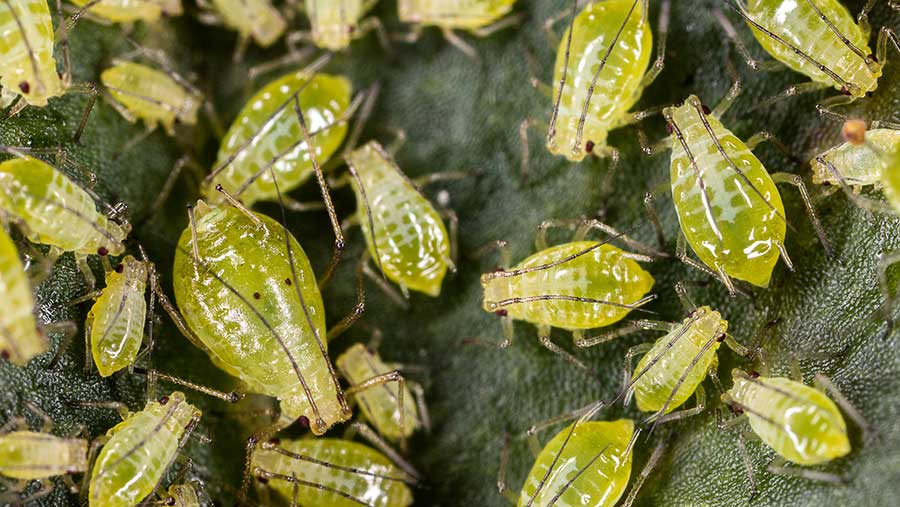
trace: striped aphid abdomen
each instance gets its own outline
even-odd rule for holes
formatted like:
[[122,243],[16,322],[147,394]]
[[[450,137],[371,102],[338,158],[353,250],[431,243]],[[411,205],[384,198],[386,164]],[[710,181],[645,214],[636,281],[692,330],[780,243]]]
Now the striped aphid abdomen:
[[498,20],[511,11],[515,0],[399,0],[398,5],[399,18],[402,22],[433,26],[450,29],[473,30],[489,25]]
[[101,81],[116,101],[120,103],[137,118],[144,120],[149,128],[154,128],[161,124],[168,134],[174,134],[174,122],[179,121],[187,125],[196,124],[201,100],[167,74],[163,72],[141,64],[123,61],[101,72]]
[[[672,138],[671,171],[672,196],[682,229],[688,243],[699,258],[714,271],[721,269],[726,275],[763,287],[768,286],[774,266],[780,256],[779,245],[783,244],[786,232],[785,214],[779,191],[763,165],[741,140],[724,127],[718,119],[703,112],[703,106],[695,96],[690,96],[682,106],[667,108],[664,112],[674,131]],[[681,136],[691,155],[689,156],[677,135]],[[708,132],[704,120],[712,132]]]
[[101,376],[106,377],[127,366],[133,364],[142,343],[146,317],[145,291],[148,273],[146,264],[127,255],[121,262],[122,272],[111,272],[106,275],[107,286],[89,312],[88,319],[91,324],[91,346],[93,358]]
[[7,360],[19,366],[24,366],[32,358],[46,351],[48,347],[46,339],[38,330],[34,312],[34,299],[28,278],[11,238],[7,235],[6,231],[0,228],[0,301],[3,301],[4,308],[0,315],[0,358]]
[[249,206],[259,200],[271,200],[278,197],[269,167],[276,172],[279,190],[284,194],[300,185],[313,174],[313,166],[299,120],[294,110],[295,102],[292,97],[296,94],[314,145],[316,160],[323,165],[342,143],[347,131],[346,121],[337,121],[344,118],[351,101],[352,85],[345,77],[324,74],[310,75],[301,71],[288,74],[269,83],[250,98],[229,129],[221,144],[213,173],[204,183],[202,194],[209,202],[224,203],[223,195],[215,189],[218,183]]
[[110,439],[102,448],[93,467],[88,494],[90,507],[132,507],[151,494],[174,459],[186,430],[192,428],[201,415],[200,411],[186,401],[182,393],[174,392],[169,396],[149,402],[142,411],[133,414],[107,432]]
[[[688,400],[705,378],[710,367],[717,361],[716,354],[720,344],[718,340],[727,331],[727,323],[717,311],[705,306],[697,309],[678,326],[656,341],[650,351],[645,354],[634,369],[633,379],[641,375],[635,383],[633,388],[638,408],[643,411],[656,412],[666,406],[665,414],[670,412]],[[676,393],[675,387],[684,376]],[[655,360],[655,364],[648,366]]]
[[369,252],[388,278],[404,287],[433,296],[439,295],[442,281],[450,263],[450,243],[448,234],[439,214],[432,205],[412,184],[378,143],[373,141],[354,151],[347,160],[358,177],[351,180],[357,199],[357,215],[367,243]]
[[633,456],[628,447],[634,431],[633,421],[623,419],[612,422],[600,422],[594,421],[578,422],[574,429],[571,425],[563,429],[548,442],[537,457],[520,493],[518,507],[613,507],[627,488],[630,477]]
[[0,436],[0,475],[16,479],[29,480],[42,479],[65,474],[83,472],[87,470],[87,440],[63,438],[49,434],[30,431],[15,431]]
[[53,52],[55,40],[52,22],[47,0],[0,0],[0,84],[5,90],[21,95],[28,104],[41,107],[46,105],[48,99],[63,94],[64,86],[57,70]]
[[[886,128],[879,128],[865,131],[865,144],[857,145],[847,142],[826,151],[820,155],[826,161],[831,163],[848,186],[880,185],[882,172],[886,172],[884,168],[889,160],[885,155],[900,152],[900,131]],[[814,158],[810,162],[813,173],[812,179],[813,183],[839,185],[839,180],[829,168]]]
[[113,222],[97,211],[95,203],[89,194],[61,172],[40,160],[26,156],[3,161],[0,166],[0,208],[24,222],[26,226],[26,236],[31,242],[51,245],[64,251],[79,254],[107,253],[111,255],[121,255],[124,251],[124,240],[129,229]]
[[[298,495],[304,507],[357,507],[364,505],[375,507],[406,507],[413,502],[412,492],[406,483],[410,481],[410,477],[378,451],[356,442],[331,438],[305,439],[296,440],[281,440],[278,444],[270,443],[254,451],[251,464],[252,472],[259,477],[268,477],[267,485],[287,499],[292,499],[294,484],[288,481],[294,475],[300,482]],[[292,454],[308,458],[307,460],[281,453],[275,447]],[[308,484],[320,485],[315,487]]]
[[775,377],[753,377],[737,370],[734,374],[734,385],[726,394],[748,417],[752,429],[762,440],[784,458],[797,464],[812,465],[823,463],[847,454],[851,449],[847,434],[845,421],[832,400],[819,390],[785,378]]
[[[635,0],[610,0],[602,2],[591,2],[578,15],[570,28],[572,35],[569,62],[566,61],[566,48],[569,31],[564,34],[557,52],[557,58],[554,68],[554,99],[558,96],[560,80],[566,70],[566,80],[561,97],[554,131],[548,136],[547,147],[551,153],[564,156],[573,161],[581,161],[592,149],[585,148],[589,143],[598,147],[605,146],[608,132],[617,126],[639,97],[639,85],[647,69],[651,55],[652,35],[642,2],[638,2],[628,17]],[[618,34],[618,38],[597,78],[587,111],[585,105],[594,76]],[[579,125],[584,114],[583,134],[578,135]]]
[[[395,441],[409,437],[420,425],[416,405],[410,390],[403,386],[403,419],[401,425],[400,385],[396,382],[388,382],[379,386],[357,392],[354,396],[365,418],[388,440]],[[351,386],[355,386],[375,377],[392,371],[377,354],[367,349],[365,345],[358,343],[353,345],[337,358],[335,363],[341,374]]]
[[[809,77],[814,81],[832,85],[856,97],[860,97],[877,88],[877,82],[881,74],[881,66],[876,63],[871,66],[866,57],[872,54],[867,42],[868,34],[863,32],[850,13],[838,0],[748,0],[745,12],[751,19],[804,53],[814,61],[828,68],[838,76],[837,80],[819,68],[817,64],[799,55],[791,48],[752,26],[753,34],[767,52],[793,70]],[[815,7],[864,55],[856,54],[821,18]]]

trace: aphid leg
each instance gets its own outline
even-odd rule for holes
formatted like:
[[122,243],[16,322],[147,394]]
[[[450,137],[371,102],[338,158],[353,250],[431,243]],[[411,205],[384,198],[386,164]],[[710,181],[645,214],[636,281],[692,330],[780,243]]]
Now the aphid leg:
[[543,122],[532,118],[526,118],[519,126],[518,132],[521,152],[520,167],[520,177],[523,185],[527,183],[529,179],[530,153],[528,133],[528,129],[537,128],[544,130],[549,127]]
[[[799,191],[807,212],[818,237],[829,258],[835,259],[834,250],[816,213],[807,188],[800,175],[785,173],[774,173],[770,175],[775,183],[785,183],[795,186]],[[786,256],[784,261],[789,262]]]
[[358,421],[353,421],[352,426],[358,433],[361,437],[379,450],[407,474],[413,483],[418,483],[421,479],[420,474],[414,469],[412,465],[403,458],[369,426]]
[[737,444],[740,456],[745,469],[745,473],[750,487],[749,501],[756,497],[758,490],[758,484],[755,476],[754,465],[750,457],[746,447],[746,440],[758,440],[756,433],[744,431],[739,433]]
[[[86,463],[87,467],[80,488],[82,495],[85,495],[89,490],[89,484],[91,476],[91,472],[95,463],[99,449],[109,441],[111,437],[105,434],[102,434],[92,440],[88,450]],[[118,404],[124,406],[124,413],[120,411],[123,420],[128,417],[128,409],[122,404]],[[81,402],[80,405],[85,406],[85,404],[90,402]],[[103,402],[93,402],[98,404]]]
[[26,400],[22,402],[22,405],[30,412],[41,420],[41,426],[40,431],[43,433],[50,433],[52,430],[54,425],[52,420],[48,414],[31,402]]
[[578,348],[589,348],[635,332],[643,330],[648,328],[642,326],[639,322],[635,321],[613,330],[602,333],[596,336],[585,338],[583,331],[579,330],[573,331],[574,343]]
[[62,333],[63,335],[60,341],[59,347],[48,365],[46,369],[53,369],[60,359],[63,352],[68,349],[77,333],[78,327],[76,323],[71,321],[59,321],[42,326],[41,332],[45,337],[49,334],[58,333]]
[[[653,348],[653,343],[644,343],[630,347],[625,354],[623,373],[623,386],[622,390],[613,401],[613,403],[620,398],[624,399],[623,404],[628,405],[633,394],[632,384],[632,364],[634,356],[646,354]],[[669,328],[672,328],[669,323]]]
[[[666,46],[670,16],[671,0],[664,0],[661,5],[656,35],[657,39],[657,43],[656,52],[657,56],[652,66],[644,75],[635,94],[639,94],[646,88],[652,84],[663,70],[665,65]],[[645,16],[649,13],[649,2],[645,0],[643,11]]]
[[437,182],[454,181],[464,179],[472,175],[463,171],[445,171],[443,172],[436,172],[413,178],[412,181],[416,187],[423,188]]
[[531,426],[525,433],[529,446],[529,450],[535,458],[541,453],[542,446],[537,436],[538,433],[558,424],[576,419],[576,423],[591,419],[595,414],[607,405],[606,401],[594,401],[589,404],[536,423]]
[[631,507],[645,481],[650,475],[662,456],[666,446],[665,440],[661,440],[654,449],[650,457],[638,476],[635,481],[627,498],[621,507]]
[[[547,249],[549,245],[547,239],[547,230],[555,228],[561,228],[574,229],[587,221],[583,219],[548,219],[543,221],[538,225],[535,237],[535,250],[540,251]],[[584,239],[588,231],[580,228],[575,234],[574,241],[580,241]]]
[[800,477],[808,480],[831,483],[837,485],[845,484],[847,480],[839,475],[827,473],[815,470],[811,470],[802,468],[786,467],[787,461],[780,456],[776,456],[767,467],[767,472],[777,475],[781,475],[791,477]]
[[298,49],[295,48],[298,37],[294,34],[298,32],[287,33],[288,52],[284,55],[276,59],[252,66],[248,73],[248,82],[252,83],[259,77],[275,70],[300,64],[304,62],[315,53],[315,48],[309,47]]
[[[706,398],[705,391],[702,385],[698,385],[694,393],[695,403],[695,407],[676,411],[663,415],[656,413],[645,419],[646,424],[652,423],[654,428],[658,425],[679,420],[697,415],[703,412],[706,407]],[[671,393],[670,397],[674,395],[677,389]]]
[[[785,246],[783,243],[784,242],[776,241],[774,243],[776,247],[779,251],[781,256],[784,261],[786,266],[790,271],[794,272],[794,266],[793,262],[789,256]],[[723,272],[723,276],[726,276]]]
[[94,276],[93,272],[87,262],[87,255],[81,254],[75,254],[75,258],[77,267],[84,277],[85,283],[89,288],[94,288],[96,285],[96,280]]
[[887,44],[889,40],[899,52],[900,50],[900,42],[895,32],[888,27],[882,27],[879,32],[876,48],[876,59],[882,66],[887,62]]
[[894,299],[887,275],[887,269],[891,266],[900,262],[900,251],[896,251],[880,255],[877,260],[877,269],[879,284],[884,300],[883,308],[884,318],[887,324],[887,328],[884,335],[885,338],[889,336],[893,330],[894,324],[893,314],[894,306]]
[[[542,325],[538,327],[538,336],[540,344],[548,350],[557,355],[571,364],[583,370],[593,377],[597,377],[596,371],[585,363],[577,358],[573,355],[560,347],[551,340],[550,335],[551,327]],[[577,342],[583,340],[583,331],[576,329],[573,333],[574,340]]]
[[783,70],[785,67],[779,62],[772,60],[760,61],[753,57],[747,47],[740,38],[737,32],[732,24],[718,8],[712,10],[713,15],[716,19],[728,38],[735,46],[747,65],[754,71],[760,70],[771,71]]
[[390,382],[397,382],[397,401],[399,408],[399,416],[400,448],[404,453],[408,451],[406,434],[407,426],[407,417],[405,407],[404,393],[406,390],[406,380],[398,370],[374,376],[348,388],[343,392],[348,398],[360,392],[381,386],[385,386]]
[[142,142],[156,131],[156,125],[152,126],[154,127],[144,128],[137,134],[131,137],[117,152],[112,155],[111,158],[114,162],[126,154],[136,146]]
[[[878,0],[868,0],[857,16],[857,23],[862,31],[863,33],[863,40],[869,41],[871,33],[871,26],[868,15]],[[880,57],[878,61],[881,61]]]
[[[220,391],[164,373],[151,369],[147,369],[134,367],[133,372],[140,375],[146,375],[148,378],[148,384],[151,377],[154,381],[159,378],[166,381],[224,401],[230,403],[236,403],[242,399],[244,394],[232,391],[227,393]],[[151,401],[156,397],[148,399]]]
[[364,283],[364,270],[367,260],[367,256],[364,251],[363,257],[358,264],[356,271],[356,287],[357,301],[352,310],[327,332],[326,341],[330,341],[340,335],[355,323],[363,314],[365,310],[365,303],[366,301]]
[[378,273],[371,269],[367,258],[363,266],[363,273],[382,290],[385,294],[392,302],[405,309],[409,307],[408,296],[408,291],[404,294],[400,293]]
[[[830,88],[830,84],[811,81],[792,85],[781,92],[770,97],[760,102],[750,110],[752,111],[761,110],[768,108],[776,103],[788,98],[814,92],[824,90]],[[820,114],[825,114],[820,110]],[[817,105],[817,110],[819,109],[819,105]]]
[[192,344],[200,350],[207,350],[203,344],[186,323],[178,310],[161,288],[159,280],[159,275],[154,271],[153,276],[149,279],[151,284],[155,289],[159,299],[160,304],[183,336],[189,340]]
[[508,466],[509,456],[509,434],[504,432],[502,445],[500,455],[496,484],[498,492],[512,504],[516,504],[518,500],[518,496],[510,489],[506,479],[506,470]]
[[552,86],[546,83],[539,78],[540,68],[533,51],[529,46],[525,46],[524,50],[528,72],[529,72],[529,82],[532,87],[547,98],[553,98],[553,93]]
[[431,432],[431,421],[430,416],[425,399],[425,394],[424,389],[418,382],[412,381],[407,381],[407,384],[412,393],[415,398],[418,413],[421,424],[427,434]]
[[374,31],[379,44],[384,52],[389,54],[393,52],[392,45],[390,41],[390,37],[384,25],[377,16],[371,16],[364,19],[357,25],[354,37],[359,38],[365,37],[368,33]]
[[184,168],[188,166],[199,169],[199,165],[188,155],[184,155],[177,160],[170,171],[168,176],[148,212],[148,217],[155,216],[169,197],[174,187]]
[[238,63],[242,62],[247,49],[249,46],[251,38],[249,34],[239,33],[235,46],[232,57],[232,63]]
[[474,60],[479,61],[480,57],[476,49],[471,45],[455,33],[452,29],[444,28],[442,30],[442,34],[446,41],[448,42],[466,55]]
[[89,96],[84,108],[77,128],[72,140],[76,144],[80,144],[81,137],[87,125],[90,114],[99,95],[98,87],[93,82],[86,82],[84,83],[74,83],[67,88],[67,93],[85,94]]
[[[356,105],[351,104],[347,112],[354,111],[358,108],[359,112],[349,132],[342,155],[340,159],[347,157],[358,145],[364,128],[370,119],[381,90],[381,83],[377,82],[353,99]],[[398,128],[393,130],[395,138],[388,146],[387,151],[393,156],[406,141],[406,134],[404,130]]]
[[719,102],[713,109],[710,115],[716,118],[721,118],[732,106],[740,95],[742,90],[741,85],[741,80],[735,76],[735,78],[729,91]]
[[449,258],[444,259],[450,270],[454,275],[457,271],[458,251],[458,238],[459,220],[458,216],[454,210],[448,207],[441,206],[438,211],[441,216],[447,220],[449,224],[448,231],[450,247],[450,253]]
[[628,246],[633,249],[643,252],[645,255],[629,253],[625,255],[637,261],[652,262],[653,258],[662,258],[669,257],[669,254],[656,250],[649,246],[632,238],[627,234],[601,221],[594,219],[586,219],[581,221],[581,224],[573,237],[573,241],[580,241],[584,239],[588,231],[595,229],[602,231],[612,238],[609,240],[620,240]]
[[844,411],[857,425],[862,430],[864,443],[869,443],[878,437],[878,430],[867,421],[862,415],[840,391],[827,376],[818,372],[815,375],[815,387],[820,390],[826,391]]

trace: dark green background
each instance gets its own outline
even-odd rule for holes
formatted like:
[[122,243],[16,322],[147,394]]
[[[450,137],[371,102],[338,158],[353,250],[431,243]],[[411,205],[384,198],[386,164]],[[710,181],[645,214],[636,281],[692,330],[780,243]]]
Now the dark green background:
[[[534,51],[542,79],[549,82],[555,53],[540,30],[543,20],[565,7],[566,1],[518,1],[517,10],[528,16],[524,25],[474,42],[482,61],[470,60],[429,29],[417,45],[396,45],[388,55],[369,37],[354,44],[348,54],[337,56],[326,70],[351,75],[358,90],[380,79],[384,88],[364,137],[390,141],[392,128],[405,128],[410,140],[396,158],[409,176],[449,170],[468,170],[477,176],[445,186],[460,217],[460,273],[446,281],[440,299],[413,295],[409,312],[393,305],[371,284],[364,321],[330,346],[334,355],[378,326],[384,333],[383,358],[423,366],[426,372],[410,374],[426,385],[434,432],[416,435],[410,458],[427,479],[416,492],[417,506],[505,506],[494,485],[503,431],[513,434],[509,478],[514,489],[523,482],[532,460],[521,434],[534,422],[615,392],[620,383],[622,356],[629,346],[657,338],[653,333],[637,334],[575,354],[601,372],[598,382],[541,348],[531,325],[517,325],[515,345],[504,351],[460,345],[468,337],[500,340],[500,321],[480,308],[479,274],[495,267],[496,258],[477,259],[474,252],[491,240],[508,239],[516,261],[532,253],[535,228],[543,219],[592,215],[605,204],[607,221],[624,229],[642,220],[641,197],[668,179],[668,154],[651,159],[640,154],[632,127],[615,131],[609,141],[623,151],[609,201],[601,202],[607,160],[571,164],[544,151],[540,134],[532,135],[532,180],[524,186],[518,178],[520,148],[516,129],[524,117],[548,118],[550,102],[528,85],[527,52]],[[815,201],[843,266],[823,255],[793,187],[783,188],[787,214],[798,232],[789,232],[787,247],[798,269],[792,273],[779,263],[771,287],[731,301],[717,282],[691,289],[694,298],[723,312],[735,337],[746,344],[763,342],[777,373],[786,375],[792,354],[799,358],[808,383],[816,371],[827,373],[880,432],[879,441],[863,448],[858,428],[850,423],[853,452],[821,469],[850,479],[844,487],[773,476],[763,471],[774,452],[756,443],[748,445],[762,490],[752,506],[896,506],[900,488],[900,357],[897,333],[882,341],[875,258],[900,247],[899,220],[856,209],[841,193]],[[730,54],[744,79],[745,92],[723,121],[743,139],[764,128],[780,136],[802,160],[839,142],[838,123],[818,117],[813,105],[833,91],[787,100],[763,110],[751,110],[760,100],[806,79],[792,72],[752,73],[726,44],[709,11],[718,1],[674,1],[666,69],[638,104],[640,108],[680,101],[693,92],[713,106],[731,86],[724,68]],[[55,100],[45,109],[30,108],[0,125],[0,142],[11,145],[54,146],[60,143],[99,175],[104,196],[127,202],[136,220],[144,216],[176,158],[188,148],[208,168],[217,148],[201,129],[179,131],[178,142],[158,132],[116,161],[117,150],[144,126],[130,125],[105,103],[96,106],[81,147],[69,143],[85,98],[74,95]],[[653,438],[669,438],[668,452],[636,502],[642,506],[747,506],[748,486],[736,448],[736,434],[718,431],[711,411],[656,433]],[[113,412],[73,407],[76,400],[123,400],[135,411],[144,404],[143,377],[120,375],[108,380],[82,374],[83,346],[78,338],[57,371],[45,371],[49,353],[23,368],[0,364],[0,410],[4,419],[17,412],[17,397],[35,402],[53,416],[61,433],[77,422],[88,423],[94,437],[116,422]],[[229,63],[235,35],[184,17],[151,30],[139,26],[134,36],[164,49],[212,95],[226,125],[256,86],[246,80],[247,66],[277,56],[280,50],[251,50],[243,66]],[[198,395],[188,395],[209,413],[199,430],[215,439],[211,445],[190,444],[188,452],[215,483],[238,485],[247,426],[213,413],[226,407]],[[196,197],[196,186],[185,176],[162,215],[139,224],[134,237],[147,246],[168,287],[174,243],[186,222],[183,205]],[[233,383],[163,320],[153,366],[225,390]],[[127,50],[118,27],[105,27],[86,21],[71,36],[76,80],[95,80],[112,57]],[[83,319],[88,305],[68,309],[63,305],[86,290],[68,255],[38,290],[40,320]],[[670,321],[685,317],[671,288],[678,279],[709,281],[673,260],[650,265],[659,299],[648,307]],[[289,224],[319,272],[327,262],[332,236],[324,213],[291,214]],[[877,94],[846,109],[866,119],[896,120],[898,56],[893,48]],[[348,260],[324,295],[330,322],[337,322],[353,305],[352,269],[363,243],[358,228],[349,234]],[[757,150],[768,169],[809,175],[808,165],[794,163],[768,145]],[[661,192],[656,201],[673,252],[677,224],[669,196]],[[382,1],[375,13],[394,31],[400,31],[393,1]],[[898,16],[881,4],[873,13],[874,26],[897,26]],[[341,217],[354,211],[353,195],[344,189],[335,193]],[[652,140],[666,135],[658,117],[642,123]],[[59,487],[42,505],[76,505]],[[723,379],[740,360],[722,349]],[[634,409],[615,408],[603,417],[638,416]],[[314,184],[292,194],[299,199],[316,198]],[[641,441],[636,462],[641,467],[652,444]],[[553,340],[572,350],[570,335],[555,331]],[[745,26],[737,24],[742,37],[762,57]],[[646,226],[636,236],[651,242],[653,232]],[[258,209],[271,215],[278,209],[266,204]],[[766,333],[759,331],[776,318],[779,322]],[[654,27],[659,3],[653,2]]]

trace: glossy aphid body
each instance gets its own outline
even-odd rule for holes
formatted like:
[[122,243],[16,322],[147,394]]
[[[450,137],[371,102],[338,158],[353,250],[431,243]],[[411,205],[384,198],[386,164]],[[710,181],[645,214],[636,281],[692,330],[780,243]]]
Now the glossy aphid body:
[[[415,479],[395,464],[386,456],[372,448],[362,444],[346,440],[327,438],[306,438],[297,440],[286,440],[265,443],[255,450],[251,462],[251,472],[262,482],[288,501],[300,499],[300,504],[306,507],[406,507],[412,504],[414,498],[408,484],[415,484]],[[293,489],[297,486],[296,498]]]
[[0,164],[0,211],[8,215],[21,225],[26,238],[33,243],[45,244],[51,247],[50,258],[54,259],[64,252],[73,252],[86,278],[93,283],[93,277],[85,261],[87,255],[121,255],[124,251],[124,241],[130,229],[130,224],[120,225],[97,211],[95,202],[88,193],[60,171],[40,160],[26,155],[21,155]]
[[[357,392],[353,397],[364,417],[385,439],[396,442],[408,438],[422,425],[414,398],[405,383],[383,383],[377,387]],[[376,352],[368,349],[365,345],[358,343],[353,345],[337,358],[335,364],[342,376],[352,386],[358,386],[369,380],[393,371]]]
[[251,39],[258,45],[262,47],[269,47],[281,37],[285,31],[287,24],[281,13],[273,6],[269,0],[203,0],[199,4],[219,22],[230,29],[237,31],[240,39],[239,46],[243,45]]
[[315,172],[303,130],[294,108],[297,102],[302,109],[309,135],[314,142],[316,160],[320,163],[326,162],[341,144],[347,132],[346,117],[351,107],[352,84],[346,78],[327,74],[312,74],[306,71],[296,71],[274,80],[258,91],[247,103],[232,124],[221,143],[216,164],[212,172],[203,183],[202,194],[210,203],[222,203],[223,197],[215,188],[220,184],[249,207],[258,200],[274,200],[277,196],[273,175],[274,170],[281,194],[286,193],[303,183]]
[[92,468],[88,494],[90,507],[132,507],[148,496],[154,491],[201,417],[201,412],[187,401],[181,392],[174,392],[158,401],[149,401],[144,409],[130,415],[106,433],[107,441],[100,452]]
[[626,489],[630,479],[632,464],[632,438],[634,434],[634,423],[629,420],[623,419],[611,422],[579,421],[563,429],[548,442],[537,456],[518,497],[517,507],[572,507],[588,505],[595,507],[611,507],[616,504]]
[[374,7],[378,0],[305,0],[304,6],[311,25],[310,37],[316,46],[333,51],[337,51],[347,48],[354,39],[360,37],[365,31],[360,29],[361,22],[366,14]]
[[[101,0],[88,8],[86,12],[106,20],[117,23],[128,23],[137,21],[154,22],[160,19],[161,15],[178,16],[183,13],[183,8],[180,0]],[[74,5],[83,8],[94,0],[71,0]]]
[[167,73],[139,63],[124,61],[118,61],[111,67],[102,72],[100,78],[114,100],[124,107],[131,117],[125,116],[130,121],[143,120],[148,129],[152,130],[161,125],[169,135],[174,135],[174,125],[176,121],[188,125],[196,125],[199,108],[203,100],[202,95],[187,83]]
[[352,176],[351,182],[357,201],[357,219],[363,231],[369,253],[386,277],[399,285],[405,295],[409,289],[435,297],[440,294],[442,281],[448,269],[455,269],[451,256],[450,238],[439,213],[397,166],[390,155],[374,140],[348,154],[347,163]]
[[848,454],[851,449],[845,422],[835,403],[819,390],[789,379],[780,377],[767,377],[735,370],[733,374],[734,386],[721,396],[723,401],[746,415],[753,431],[758,436],[779,455],[791,462],[803,465],[814,465],[824,463]]
[[175,297],[184,319],[201,347],[220,368],[245,382],[249,390],[280,399],[283,421],[289,422],[305,416],[314,434],[321,434],[334,424],[348,419],[351,415],[327,353],[324,306],[310,263],[298,242],[282,225],[263,215],[230,206],[209,207],[200,200],[191,215],[192,223],[183,233],[178,244],[173,271]]
[[34,357],[46,351],[48,347],[47,340],[39,330],[34,313],[34,300],[29,280],[14,243],[4,229],[0,228],[0,301],[4,301],[4,311],[0,313],[0,358],[19,366],[24,366]]
[[146,287],[150,270],[149,263],[137,260],[131,256],[126,256],[115,270],[106,274],[106,286],[88,314],[85,327],[94,361],[101,376],[106,377],[134,363],[143,340],[147,309],[145,298]]
[[30,105],[42,107],[47,104],[48,99],[62,95],[67,87],[62,77],[58,74],[53,52],[55,42],[53,26],[47,0],[4,0],[0,5],[0,33],[4,34],[0,42],[0,82],[4,96],[19,95]]

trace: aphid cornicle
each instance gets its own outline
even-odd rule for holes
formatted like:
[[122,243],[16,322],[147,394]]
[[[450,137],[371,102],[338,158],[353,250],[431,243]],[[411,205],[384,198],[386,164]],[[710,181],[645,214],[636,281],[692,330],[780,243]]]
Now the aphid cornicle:
[[54,260],[63,252],[73,252],[80,268],[89,284],[93,285],[94,277],[86,262],[87,255],[121,255],[125,248],[123,242],[131,228],[129,224],[120,225],[97,211],[95,202],[88,193],[60,171],[41,160],[20,153],[14,149],[8,149],[17,157],[0,163],[0,212],[5,213],[22,227],[23,233],[30,242],[50,245],[49,259]]
[[364,19],[365,15],[377,4],[378,0],[305,0],[304,5],[311,27],[310,33],[296,32],[288,36],[290,40],[309,39],[318,47],[333,51],[337,51],[347,48],[353,40],[361,37],[370,30],[377,28],[384,30],[380,26],[380,22],[375,17]]
[[45,352],[48,347],[47,340],[38,329],[34,313],[34,300],[30,283],[13,241],[2,227],[0,227],[0,301],[4,301],[5,309],[0,315],[0,358],[19,366],[24,366],[34,357]]
[[398,0],[398,12],[400,20],[405,23],[411,23],[415,25],[413,34],[409,37],[410,42],[416,40],[423,27],[433,26],[441,29],[446,39],[452,44],[470,56],[476,56],[475,49],[456,35],[453,30],[463,30],[479,37],[485,37],[518,21],[515,17],[502,18],[511,12],[515,0]]
[[215,166],[204,182],[200,193],[211,203],[223,203],[222,194],[215,189],[220,184],[249,207],[258,200],[274,200],[277,196],[272,171],[277,175],[279,190],[284,194],[297,187],[315,173],[302,127],[294,107],[301,107],[311,137],[315,142],[315,156],[318,163],[324,163],[339,147],[347,132],[346,118],[351,108],[352,85],[346,78],[327,74],[314,74],[307,69],[287,74],[270,82],[249,99],[230,127],[221,144]]
[[175,255],[173,274],[175,297],[189,329],[216,365],[246,383],[249,390],[280,399],[284,424],[305,416],[314,434],[321,434],[334,424],[348,419],[351,415],[327,353],[324,306],[310,263],[296,239],[279,223],[263,215],[225,205],[212,208],[199,200],[195,209],[189,211],[191,222],[182,234]]
[[397,166],[390,155],[374,140],[347,155],[346,160],[352,177],[351,182],[357,201],[357,219],[362,229],[369,253],[386,277],[399,285],[403,293],[407,294],[409,289],[435,297],[440,294],[442,281],[448,269],[455,269],[451,256],[451,241],[439,213]]
[[177,391],[156,401],[149,401],[144,409],[129,415],[123,421],[106,432],[104,444],[92,468],[88,494],[90,507],[132,507],[152,493],[199,421],[202,414],[198,409],[186,401],[184,394]]
[[85,12],[115,23],[128,23],[136,21],[155,22],[164,14],[168,16],[179,16],[184,12],[180,0],[143,0],[139,1],[129,0],[102,0],[98,1],[92,0],[70,0],[74,5],[83,8],[89,4],[93,4]]
[[296,505],[299,498],[303,507],[406,507],[412,504],[413,496],[408,484],[415,484],[415,478],[393,463],[388,457],[365,445],[347,440],[329,438],[272,441],[263,444],[252,454],[251,473],[281,496]]

